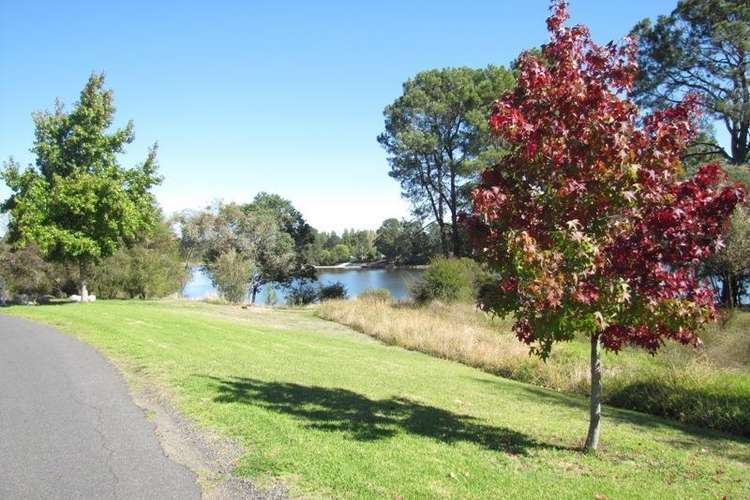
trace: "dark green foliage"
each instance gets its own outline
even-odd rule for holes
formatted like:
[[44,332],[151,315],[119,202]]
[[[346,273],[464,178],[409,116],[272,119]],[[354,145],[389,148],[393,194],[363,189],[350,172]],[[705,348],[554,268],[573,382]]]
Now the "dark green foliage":
[[687,91],[700,94],[709,117],[722,123],[730,135],[730,147],[728,151],[718,145],[715,139],[709,136],[697,141],[689,155],[704,157],[718,155],[736,165],[747,163],[750,159],[750,3],[745,0],[681,0],[670,15],[660,16],[654,24],[648,19],[642,21],[632,30],[640,42],[639,63],[641,71],[635,90],[640,103],[652,107],[663,107],[679,100]]
[[319,287],[311,282],[303,279],[302,281],[291,284],[287,290],[287,304],[293,306],[302,306],[311,304],[320,299]]
[[422,227],[417,221],[398,221],[395,217],[384,221],[380,228],[376,231],[375,244],[378,251],[392,264],[409,265],[417,265],[427,263],[430,257],[440,252],[439,247],[440,243],[438,234]]
[[468,199],[466,185],[474,179],[479,171],[497,162],[502,154],[500,143],[492,138],[487,125],[491,104],[502,94],[514,86],[513,72],[501,67],[489,66],[480,70],[464,67],[438,69],[421,72],[403,84],[403,94],[384,110],[385,130],[377,139],[387,153],[391,170],[389,175],[400,182],[403,196],[411,202],[415,215],[420,219],[427,219],[437,224],[443,254],[460,256],[464,250],[460,233],[459,214],[465,207]]
[[654,415],[664,416],[690,425],[718,430],[744,436],[750,438],[750,385],[746,377],[735,377],[726,372],[711,378],[709,383],[689,377],[671,378],[662,377],[633,383],[615,391],[605,400],[612,405]]
[[4,243],[0,243],[0,279],[4,284],[4,292],[8,299],[16,295],[26,295],[33,300],[42,295],[57,293],[59,289],[58,285],[61,266],[56,266],[45,261],[42,255],[34,244],[28,245],[14,249]]
[[423,303],[435,300],[447,303],[460,302],[470,303],[475,300],[478,286],[482,278],[482,270],[478,263],[468,258],[453,258],[437,257],[432,259],[427,269],[412,289],[412,295],[417,302]]
[[180,255],[177,239],[165,222],[155,226],[154,232],[142,236],[137,243],[129,248],[122,248],[114,255],[102,261],[95,270],[92,286],[100,298],[139,298],[143,299],[160,298],[179,292],[182,288],[188,271],[184,266]]
[[305,258],[307,263],[314,265],[329,266],[349,262],[371,262],[379,257],[374,244],[375,236],[375,231],[347,229],[340,236],[335,232],[318,232],[313,230],[313,241],[305,249]]
[[327,300],[346,299],[348,296],[348,292],[344,284],[338,281],[336,282],[320,286],[319,293],[319,297],[320,301]]
[[292,204],[289,200],[285,199],[278,195],[265,192],[261,192],[255,196],[253,202],[242,206],[247,213],[265,214],[269,215],[278,222],[280,228],[292,237],[299,252],[308,244],[312,243],[314,237],[313,233],[313,229],[304,219],[302,215]]
[[112,92],[104,88],[104,75],[92,74],[80,95],[80,99],[70,112],[65,112],[59,101],[54,112],[34,113],[36,139],[32,150],[36,156],[35,165],[23,170],[11,159],[0,176],[12,191],[11,197],[2,204],[2,210],[10,212],[9,233],[12,241],[21,247],[33,241],[47,259],[80,266],[81,293],[85,295],[85,281],[94,264],[116,252],[124,244],[132,243],[138,234],[151,228],[157,219],[154,197],[150,189],[161,181],[157,174],[156,145],[151,149],[146,160],[136,168],[126,169],[119,165],[117,158],[134,139],[132,121],[121,129],[109,131],[114,119]]

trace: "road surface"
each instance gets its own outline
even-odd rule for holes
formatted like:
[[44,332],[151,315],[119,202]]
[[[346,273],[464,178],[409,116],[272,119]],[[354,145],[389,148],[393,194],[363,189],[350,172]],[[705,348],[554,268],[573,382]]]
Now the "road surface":
[[154,427],[130,398],[125,382],[115,368],[93,348],[51,328],[0,314],[0,499],[199,499],[200,491],[192,472],[170,460],[164,453],[154,433]]

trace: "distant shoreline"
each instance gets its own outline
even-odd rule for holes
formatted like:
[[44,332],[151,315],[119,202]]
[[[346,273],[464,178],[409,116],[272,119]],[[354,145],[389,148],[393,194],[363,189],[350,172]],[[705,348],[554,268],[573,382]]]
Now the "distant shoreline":
[[423,270],[427,268],[427,265],[394,265],[379,261],[380,262],[364,263],[346,263],[330,266],[313,266],[316,270],[325,271],[335,271],[358,270],[377,269],[400,270]]

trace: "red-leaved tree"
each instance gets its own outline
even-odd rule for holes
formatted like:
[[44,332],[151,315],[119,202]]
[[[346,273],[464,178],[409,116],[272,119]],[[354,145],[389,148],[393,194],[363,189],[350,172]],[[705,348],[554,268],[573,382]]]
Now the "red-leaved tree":
[[591,418],[585,449],[596,450],[599,435],[601,379],[600,346],[616,352],[626,345],[639,346],[654,354],[667,339],[694,345],[699,343],[698,332],[714,315],[713,290],[696,278],[695,265],[721,247],[721,234],[731,211],[746,195],[741,186],[727,184],[718,164],[705,165],[694,177],[684,180],[680,156],[692,136],[697,100],[690,95],[673,107],[641,118],[638,108],[627,96],[637,72],[635,41],[599,46],[592,42],[586,26],[564,27],[568,17],[566,1],[555,1],[547,23],[551,38],[539,56],[529,53],[520,58],[517,88],[496,101],[489,121],[493,131],[509,145],[509,153],[497,166],[484,172],[481,183],[473,193],[473,211],[468,221],[476,253],[497,273],[498,281],[484,290],[479,303],[486,310],[514,317],[514,331],[518,338],[532,346],[531,351],[546,359],[554,342],[571,340],[579,333],[591,337]]

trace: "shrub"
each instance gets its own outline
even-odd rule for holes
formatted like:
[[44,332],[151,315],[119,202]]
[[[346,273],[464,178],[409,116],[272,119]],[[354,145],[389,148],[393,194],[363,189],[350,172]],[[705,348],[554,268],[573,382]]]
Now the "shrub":
[[32,244],[12,250],[4,245],[0,250],[0,278],[5,282],[5,293],[9,295],[22,295],[27,296],[29,300],[34,300],[39,296],[53,293],[58,290],[57,283],[62,274],[62,268],[46,262],[35,245]]
[[706,428],[711,428],[750,437],[750,414],[747,410],[750,406],[750,378],[739,371],[719,371],[714,368],[692,366],[688,369],[673,368],[667,371],[654,371],[637,380],[613,391],[607,398],[607,402],[612,405],[670,418],[688,424]]
[[319,299],[319,288],[313,284],[307,281],[301,281],[291,285],[288,290],[287,299],[287,304],[293,306],[301,306],[310,304]]
[[163,223],[158,225],[151,233],[142,235],[137,243],[129,248],[123,248],[97,265],[92,282],[92,288],[100,298],[140,298],[145,299],[162,297],[181,291],[187,272],[180,256],[177,240],[169,227]]
[[232,303],[240,303],[244,301],[248,293],[248,283],[249,277],[253,269],[253,263],[232,249],[219,255],[216,259],[207,269],[209,276],[223,298]]
[[453,259],[442,257],[437,257],[432,259],[427,269],[411,290],[413,296],[416,301],[422,303],[438,300],[446,303],[463,302],[473,302],[476,296],[476,292],[480,281],[482,272],[479,264],[468,258]]
[[358,300],[367,302],[372,303],[386,303],[392,301],[393,298],[389,290],[384,288],[378,288],[374,289],[368,289],[359,294],[357,298]]
[[348,296],[348,292],[345,286],[342,282],[337,281],[333,283],[325,285],[321,285],[319,291],[319,298],[321,301],[325,300],[346,299]]

